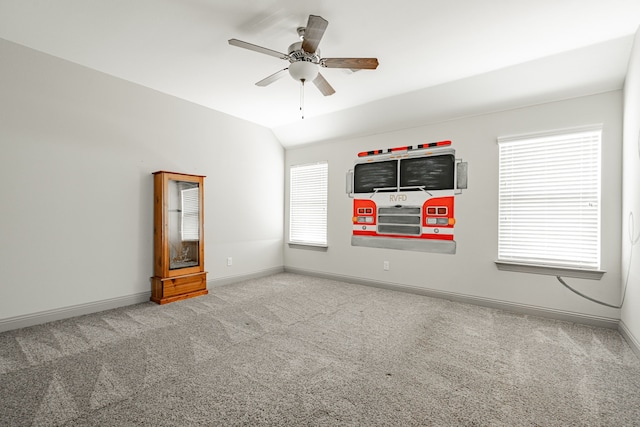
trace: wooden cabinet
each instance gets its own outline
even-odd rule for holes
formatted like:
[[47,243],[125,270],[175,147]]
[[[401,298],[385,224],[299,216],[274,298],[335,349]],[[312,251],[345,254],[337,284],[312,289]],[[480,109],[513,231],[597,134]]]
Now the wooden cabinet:
[[207,294],[206,283],[206,273],[204,269],[204,230],[203,193],[204,176],[183,174],[163,171],[154,172],[154,275],[151,279],[152,283],[152,301],[162,304]]

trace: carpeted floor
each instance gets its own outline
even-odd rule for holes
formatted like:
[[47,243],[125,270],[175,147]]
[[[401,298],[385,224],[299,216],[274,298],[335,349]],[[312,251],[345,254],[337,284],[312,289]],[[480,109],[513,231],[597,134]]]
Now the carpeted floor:
[[209,295],[163,306],[147,303],[0,334],[0,426],[81,426],[302,425],[375,426],[379,425],[566,426],[640,426],[640,362],[617,331],[537,318],[409,294],[284,273],[264,278],[211,289]]

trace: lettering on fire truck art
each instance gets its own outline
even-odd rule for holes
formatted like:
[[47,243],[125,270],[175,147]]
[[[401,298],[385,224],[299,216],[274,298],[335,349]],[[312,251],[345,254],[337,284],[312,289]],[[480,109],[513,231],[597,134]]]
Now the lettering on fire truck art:
[[455,216],[455,197],[467,188],[467,163],[455,158],[455,152],[449,140],[410,146],[368,151],[359,153],[353,168],[347,172],[347,193],[353,201],[351,245],[359,246],[453,254],[457,252],[454,238]]

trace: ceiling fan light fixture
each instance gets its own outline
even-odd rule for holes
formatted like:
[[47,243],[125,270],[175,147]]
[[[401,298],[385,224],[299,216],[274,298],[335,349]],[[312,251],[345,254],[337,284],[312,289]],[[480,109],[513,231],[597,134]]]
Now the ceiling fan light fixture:
[[288,70],[290,74],[295,80],[300,81],[313,81],[318,74],[318,65],[312,62],[304,61],[298,61],[290,64]]

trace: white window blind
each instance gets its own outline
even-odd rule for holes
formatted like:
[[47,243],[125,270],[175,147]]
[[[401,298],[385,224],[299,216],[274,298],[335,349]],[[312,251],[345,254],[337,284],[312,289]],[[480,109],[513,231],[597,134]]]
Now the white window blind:
[[328,176],[328,164],[324,162],[314,164],[296,165],[290,167],[290,204],[289,243],[323,246],[327,246],[327,198]]
[[600,269],[600,173],[601,127],[535,136],[498,139],[499,147],[499,218],[498,261],[595,270]]
[[182,203],[181,210],[182,214],[181,229],[182,241],[199,240],[199,187],[181,190],[181,199]]

